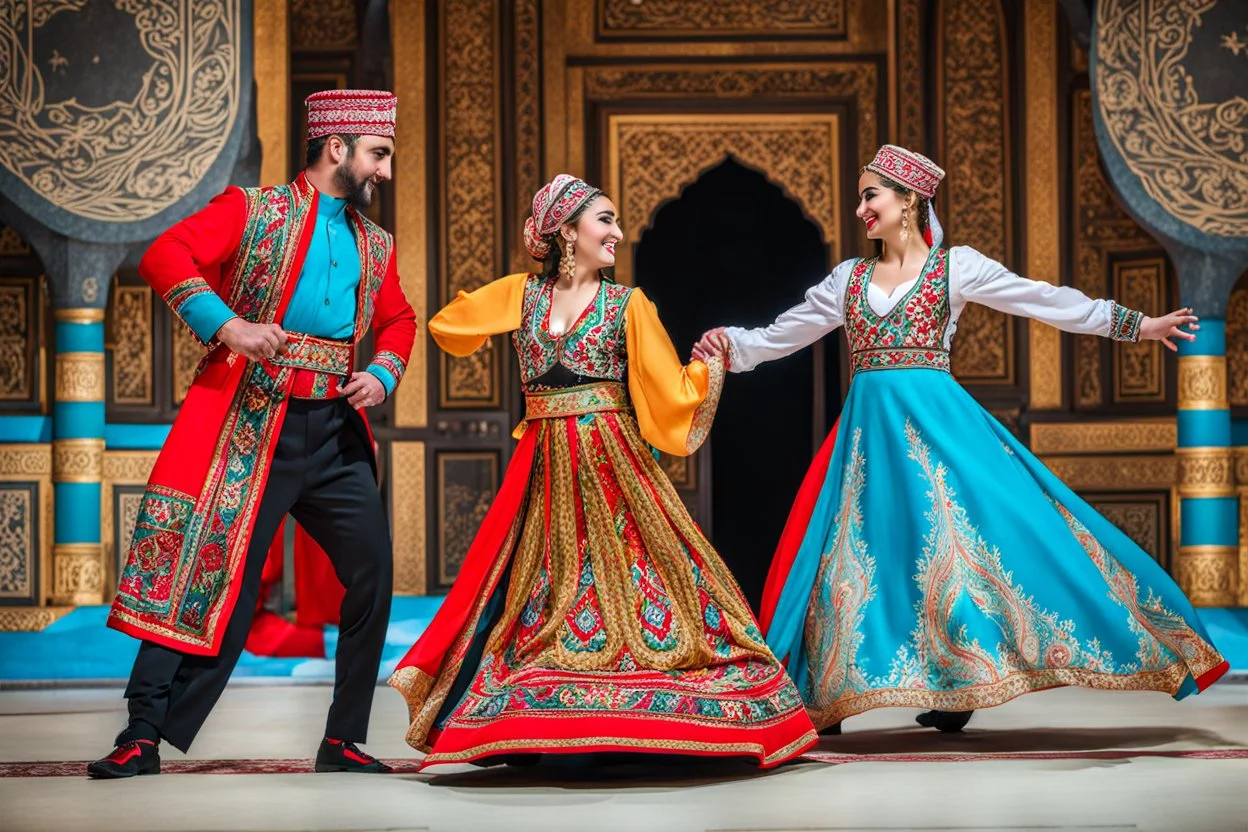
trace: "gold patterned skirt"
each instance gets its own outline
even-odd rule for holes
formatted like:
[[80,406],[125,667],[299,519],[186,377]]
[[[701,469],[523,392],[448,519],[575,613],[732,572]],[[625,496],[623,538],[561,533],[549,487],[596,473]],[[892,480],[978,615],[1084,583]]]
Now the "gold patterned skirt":
[[470,550],[456,585],[431,625],[389,680],[406,698],[412,717],[407,742],[428,754],[424,766],[477,760],[494,754],[622,751],[753,757],[765,768],[795,757],[817,740],[797,689],[768,648],[733,577],[686,510],[626,409],[530,420],[500,491]]

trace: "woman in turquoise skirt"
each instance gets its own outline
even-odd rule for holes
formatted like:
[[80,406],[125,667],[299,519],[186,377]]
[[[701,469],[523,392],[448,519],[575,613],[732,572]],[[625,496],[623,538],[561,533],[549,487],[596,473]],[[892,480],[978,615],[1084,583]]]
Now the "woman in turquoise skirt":
[[947,731],[961,730],[975,709],[998,705],[1024,693],[1065,685],[1117,690],[1158,690],[1180,698],[1212,685],[1228,668],[1179,587],[1153,558],[1067,487],[962,388],[950,373],[949,349],[959,315],[969,301],[1040,320],[1063,330],[1126,341],[1194,339],[1198,320],[1186,309],[1153,319],[1106,300],[1093,300],[1074,289],[1023,279],[970,247],[944,248],[930,200],[945,172],[919,154],[886,144],[861,174],[857,212],[881,255],[845,262],[768,327],[713,329],[695,347],[695,356],[728,348],[734,373],[789,355],[843,325],[848,340],[852,380],[839,421],[810,468],[782,536],[768,579],[760,616],[768,646],[786,662],[817,727],[835,732],[843,718],[883,706],[924,708],[919,724]]

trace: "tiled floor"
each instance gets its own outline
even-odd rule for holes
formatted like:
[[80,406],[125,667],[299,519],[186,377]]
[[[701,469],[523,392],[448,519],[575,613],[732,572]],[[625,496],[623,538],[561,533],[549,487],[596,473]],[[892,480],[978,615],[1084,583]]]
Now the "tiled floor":
[[[912,711],[879,711],[847,722],[845,736],[823,740],[818,755],[840,763],[803,762],[764,775],[736,763],[609,768],[591,771],[554,766],[520,770],[450,767],[439,773],[387,776],[292,774],[168,774],[125,781],[93,782],[82,776],[0,777],[0,830],[179,830],[409,830],[638,830],[1017,830],[1041,829],[1248,830],[1248,685],[1225,683],[1179,704],[1162,695],[1061,690],[1035,694],[977,716],[964,736],[947,737],[912,726]],[[314,751],[331,689],[323,686],[267,687],[234,684],[225,695],[189,756],[165,748],[164,759],[309,758]],[[0,692],[0,775],[14,761],[84,761],[105,753],[125,714],[119,688]],[[378,689],[369,751],[387,759],[416,757],[402,742],[406,712],[397,693]]]

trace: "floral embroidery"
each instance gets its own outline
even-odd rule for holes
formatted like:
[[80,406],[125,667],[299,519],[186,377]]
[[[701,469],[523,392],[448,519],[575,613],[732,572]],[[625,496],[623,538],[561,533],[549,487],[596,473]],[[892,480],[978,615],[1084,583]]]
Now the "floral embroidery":
[[[147,607],[141,597],[125,591],[118,594],[111,613],[119,620],[166,639],[200,649],[212,649],[216,643],[230,583],[241,578],[241,564],[246,554],[251,518],[258,507],[263,485],[263,470],[280,426],[280,417],[296,371],[267,362],[248,362],[227,412],[205,482],[182,533],[169,584],[168,600],[157,608]],[[293,274],[298,241],[311,207],[312,188],[302,176],[291,185],[264,189],[246,189],[247,215],[240,250],[231,272],[229,305],[243,318],[255,322],[272,322]],[[161,529],[137,527],[134,541],[148,549],[155,545],[169,552],[176,541],[171,535],[159,536]],[[130,570],[129,563],[122,574],[130,574],[132,590],[143,586],[134,580],[143,570]],[[144,503],[156,507],[147,497],[168,497],[149,487]],[[160,538],[158,545],[143,542],[153,536]],[[138,560],[132,546],[130,561]]]
[[1114,302],[1112,306],[1109,337],[1114,341],[1138,342],[1140,327],[1144,316],[1142,312],[1131,310]]
[[285,290],[286,278],[292,272],[304,226],[310,214],[314,195],[313,187],[302,176],[293,183],[285,186],[242,189],[246,199],[247,219],[239,246],[240,256],[236,258],[227,284],[231,287],[228,305],[241,317],[249,321],[265,323],[273,321]]
[[[984,540],[945,480],[947,472],[943,464],[934,464],[918,430],[907,419],[905,429],[910,458],[918,464],[928,485],[932,505],[926,516],[930,528],[915,578],[921,590],[916,609],[917,622],[908,646],[902,645],[889,675],[871,681],[873,687],[945,689],[999,683],[1011,672],[1078,667],[1088,671],[1115,672],[1114,658],[1094,639],[1083,645],[1074,634],[1074,623],[1039,607],[1003,567],[999,550]],[[948,614],[963,597],[1000,628],[1003,637],[993,650],[968,637],[957,617]]]
[[349,375],[351,368],[353,346],[347,342],[302,335],[290,342],[286,351],[275,356],[270,362],[275,365],[297,369],[304,369],[340,375]]
[[1119,602],[1129,613],[1128,624],[1139,639],[1137,663],[1130,668],[1136,672],[1162,670],[1172,665],[1176,656],[1182,658],[1197,678],[1222,663],[1223,658],[1213,647],[1188,626],[1182,616],[1166,607],[1150,588],[1147,598],[1141,599],[1136,577],[1124,568],[1068,509],[1049,498],[1103,576],[1109,588],[1109,596]]
[[859,260],[853,269],[846,293],[845,310],[845,330],[851,354],[851,371],[915,368],[949,370],[949,356],[943,345],[944,337],[951,315],[948,292],[947,251],[938,248],[932,250],[920,276],[906,296],[882,317],[875,314],[866,299],[876,259]]
[[[628,413],[607,411],[575,419],[544,419],[533,423],[537,443],[525,506],[496,562],[509,565],[510,577],[500,618],[485,638],[485,651],[468,687],[440,727],[440,746],[456,735],[459,749],[433,753],[434,762],[447,762],[508,744],[523,748],[549,732],[519,721],[509,733],[507,720],[540,718],[574,725],[588,717],[617,721],[602,724],[651,735],[627,740],[639,750],[670,751],[721,748],[732,742],[746,742],[762,726],[784,738],[765,753],[770,760],[811,736],[791,722],[804,720],[800,694],[765,645],[731,575],[682,506],[681,499],[650,454]],[[465,668],[461,665],[489,597],[477,599],[461,636],[434,681],[401,669],[391,683],[403,690],[413,717],[407,741],[424,750],[431,717]],[[595,743],[594,737],[574,730],[569,745]],[[697,729],[701,737],[691,741],[682,725]]]
[[361,267],[361,278],[358,290],[356,323],[353,340],[358,343],[370,326],[376,299],[386,275],[393,248],[393,236],[352,208],[348,214],[355,227],[354,234],[358,248]]
[[709,434],[723,389],[726,368],[723,359],[719,357],[713,357],[707,362],[708,370],[708,389],[706,397],[698,406],[693,416],[685,447],[687,453],[691,454],[700,448]]
[[630,410],[631,404],[627,388],[623,383],[600,383],[525,394],[526,412],[525,421],[560,418],[598,412]]
[[520,363],[522,381],[527,385],[550,370],[557,364],[562,364],[574,373],[596,379],[624,380],[627,363],[626,340],[622,336],[625,309],[632,290],[604,280],[595,298],[568,332],[556,337],[550,334],[548,327],[554,283],[532,274],[526,284],[522,310],[522,326],[513,333],[513,341]]
[[862,495],[865,485],[865,460],[861,449],[862,431],[856,428],[841,482],[841,499],[836,516],[835,537],[828,552],[822,559],[812,592],[805,628],[805,649],[808,665],[811,669],[804,697],[818,724],[825,721],[817,717],[848,693],[861,693],[867,686],[865,675],[857,663],[857,654],[864,637],[860,629],[867,604],[875,597],[875,560],[870,554],[863,534]]
[[899,349],[866,349],[853,353],[851,360],[851,373],[883,369],[912,368],[923,368],[950,372],[950,357],[948,351],[923,348],[903,348]]
[[160,613],[166,610],[171,599],[173,583],[184,538],[194,510],[194,496],[153,485],[144,494],[135,528],[130,557],[120,576],[119,593],[130,599],[130,605],[137,611]]

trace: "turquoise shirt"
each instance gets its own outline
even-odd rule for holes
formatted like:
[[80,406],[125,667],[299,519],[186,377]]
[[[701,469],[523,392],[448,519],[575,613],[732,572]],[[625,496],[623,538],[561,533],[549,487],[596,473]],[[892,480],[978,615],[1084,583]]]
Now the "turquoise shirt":
[[[284,330],[330,339],[350,340],[354,332],[358,289],[361,275],[361,265],[357,243],[346,215],[347,200],[328,196],[322,193],[319,197],[314,229],[304,263],[282,323]],[[183,318],[202,341],[209,342],[224,323],[237,316],[216,293],[203,293],[188,300],[181,310]],[[365,369],[380,380],[388,397],[397,385],[397,380],[384,366],[370,365]]]

